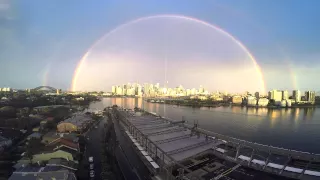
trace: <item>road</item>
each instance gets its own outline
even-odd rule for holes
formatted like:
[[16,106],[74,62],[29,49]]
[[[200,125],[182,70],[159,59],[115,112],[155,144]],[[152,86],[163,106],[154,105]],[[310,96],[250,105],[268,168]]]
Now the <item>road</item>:
[[[104,119],[100,121],[97,125],[98,128],[97,129],[93,128],[91,130],[87,132],[86,137],[90,138],[89,139],[89,141],[87,141],[85,154],[84,155],[84,161],[88,161],[88,159],[91,155],[93,158],[94,162],[95,180],[99,180],[102,178],[100,177],[101,171],[101,151],[102,145],[101,141],[105,130],[104,124],[107,122],[105,117]],[[85,167],[88,168],[90,167]]]
[[[136,153],[134,149],[133,148],[131,140],[124,135],[126,133],[122,132],[124,131],[118,120],[116,120],[113,115],[112,121],[113,120],[115,132],[119,143],[118,149],[121,150],[117,153],[120,154],[119,152],[124,155],[117,155],[122,159],[126,159],[122,161],[125,161],[129,163],[126,167],[126,168],[131,170],[130,174],[135,175],[137,179],[144,180],[149,180],[151,179],[149,170],[147,168],[143,163],[140,158]],[[133,179],[131,175],[130,180]]]

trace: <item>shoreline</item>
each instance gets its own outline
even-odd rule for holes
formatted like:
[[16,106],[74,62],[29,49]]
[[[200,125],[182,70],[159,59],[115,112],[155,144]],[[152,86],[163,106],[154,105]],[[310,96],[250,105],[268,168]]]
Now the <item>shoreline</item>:
[[[211,108],[223,107],[236,106],[244,107],[249,108],[254,108],[259,109],[257,108],[276,109],[288,109],[307,108],[320,108],[320,105],[293,105],[290,107],[272,106],[274,105],[262,106],[257,106],[259,105],[254,106],[250,106],[239,104],[233,104],[228,102],[212,104],[204,103],[203,104],[199,103],[185,102],[181,102],[179,103],[171,100],[171,102],[151,102],[146,100],[142,100],[149,103],[156,104],[164,104],[169,105],[182,106],[196,108],[206,107]],[[108,96],[102,98],[140,98],[144,99],[142,97],[128,96]],[[164,101],[166,101],[165,98]]]

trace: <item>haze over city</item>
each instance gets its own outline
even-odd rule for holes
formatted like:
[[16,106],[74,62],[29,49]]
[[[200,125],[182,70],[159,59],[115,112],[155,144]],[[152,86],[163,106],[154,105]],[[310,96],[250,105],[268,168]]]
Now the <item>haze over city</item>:
[[[4,77],[0,83],[0,87],[31,88],[41,85],[47,85],[67,90],[102,90],[109,91],[112,85],[130,82],[151,83],[163,83],[167,81],[173,87],[180,85],[189,88],[203,86],[210,91],[219,90],[233,92],[254,91],[267,91],[273,89],[285,89],[318,90],[319,82],[313,79],[319,75],[319,56],[318,49],[320,40],[318,34],[320,25],[316,23],[319,13],[317,9],[319,1],[310,1],[306,10],[302,1],[283,1],[275,3],[248,1],[235,2],[227,1],[204,1],[200,3],[180,1],[160,1],[155,5],[149,1],[103,1],[95,3],[73,1],[63,2],[50,2],[34,1],[30,2],[2,0],[0,11],[1,29],[0,56],[0,76]],[[78,68],[82,59],[82,67]],[[284,12],[283,7],[287,7]]]

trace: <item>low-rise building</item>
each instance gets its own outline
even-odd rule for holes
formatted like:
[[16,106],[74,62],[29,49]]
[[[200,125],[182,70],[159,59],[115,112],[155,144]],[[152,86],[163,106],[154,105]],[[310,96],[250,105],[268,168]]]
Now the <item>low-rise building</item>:
[[45,161],[49,161],[50,159],[57,158],[61,158],[65,159],[69,161],[74,161],[73,156],[71,153],[60,150],[56,150],[58,151],[48,152],[41,152],[43,153],[33,155],[32,159],[32,163],[42,162]]
[[75,143],[78,143],[79,139],[76,134],[72,133],[59,133],[52,131],[49,132],[44,135],[43,135],[42,139],[42,143],[46,144],[46,145],[59,140],[60,139],[65,139]]
[[73,171],[68,170],[65,168],[60,167],[56,166],[47,166],[43,167],[39,166],[28,166],[26,167],[22,167],[18,169],[10,176],[9,180],[19,180],[23,179],[32,180],[42,180],[40,179],[47,180],[75,180],[77,179]]
[[232,99],[232,103],[235,104],[241,104],[243,100],[244,99],[240,96],[233,96]]
[[67,132],[82,132],[92,123],[92,119],[90,115],[82,114],[78,114],[74,116],[61,122],[57,125],[57,131],[60,132],[64,133]]

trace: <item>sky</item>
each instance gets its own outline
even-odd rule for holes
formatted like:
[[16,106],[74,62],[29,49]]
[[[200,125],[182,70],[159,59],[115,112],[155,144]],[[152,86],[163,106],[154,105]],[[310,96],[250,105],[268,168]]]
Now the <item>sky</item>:
[[[172,87],[181,84],[187,88],[203,86],[210,90],[243,91],[247,89],[251,91],[262,91],[261,81],[265,82],[265,90],[278,89],[295,89],[319,91],[320,83],[316,78],[320,76],[320,23],[317,23],[320,16],[318,9],[320,2],[316,0],[303,1],[299,0],[262,0],[258,1],[252,0],[233,1],[227,0],[190,1],[186,0],[165,0],[157,1],[153,0],[137,1],[109,0],[86,1],[82,0],[64,0],[49,1],[35,0],[31,1],[15,0],[0,0],[0,87],[29,88],[45,85],[66,90],[71,89],[76,70],[82,57],[91,49],[78,75],[75,90],[111,90],[111,85],[127,83],[126,81],[163,83],[167,80]],[[227,35],[214,28],[199,23],[200,20],[219,28],[236,39],[246,47],[248,53]],[[178,17],[167,17],[153,18],[135,23],[131,23],[137,19],[150,16],[160,16],[170,14]],[[250,57],[248,51],[253,55],[262,72],[262,80]],[[179,16],[199,19],[199,21],[185,20]],[[117,28],[119,28],[105,39],[101,37]],[[129,22],[126,27],[118,27]],[[99,43],[92,47],[99,39]]]

